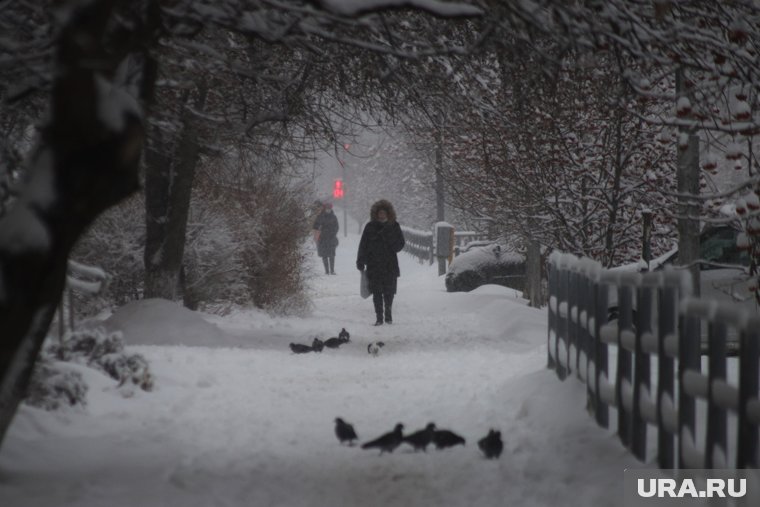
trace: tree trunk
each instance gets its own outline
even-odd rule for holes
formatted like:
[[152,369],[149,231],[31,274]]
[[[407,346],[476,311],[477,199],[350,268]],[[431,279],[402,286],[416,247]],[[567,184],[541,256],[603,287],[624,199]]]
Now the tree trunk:
[[615,236],[618,219],[618,214],[621,202],[621,183],[624,169],[622,151],[623,151],[622,112],[616,113],[615,153],[613,183],[609,200],[609,207],[607,229],[605,235],[605,244],[604,253],[602,257],[603,265],[608,268],[614,266],[614,257],[616,249]]
[[[695,262],[699,257],[700,240],[699,235],[700,231],[699,227],[700,207],[697,201],[683,197],[679,197],[677,211],[679,217],[677,221],[678,239],[678,265],[690,265],[689,270],[692,280],[694,295],[698,296],[700,292],[700,265]],[[679,139],[677,162],[677,191],[682,196],[687,194],[695,197],[699,196],[699,138],[690,130],[685,127],[679,127],[679,136],[688,135],[688,144],[685,150],[680,148],[681,139]],[[684,84],[685,77],[683,69],[679,68],[676,72],[676,101],[687,94]]]
[[[187,223],[195,172],[200,152],[198,142],[198,129],[197,122],[189,111],[185,113],[184,126],[174,157],[166,156],[170,151],[157,128],[153,139],[155,143],[146,159],[146,243],[144,255],[145,271],[145,287],[144,296],[148,298],[154,297],[175,300],[182,296],[181,283],[181,273],[186,237]],[[207,88],[202,84],[198,91],[196,109],[203,110],[207,94]]]
[[[677,227],[679,236],[678,245],[678,265],[689,265],[688,269],[691,275],[694,295],[699,296],[700,292],[700,267],[697,261],[700,256],[699,220],[700,214],[700,207],[697,201],[679,197]],[[692,134],[689,138],[687,150],[679,150],[677,172],[677,188],[679,194],[699,195],[699,137]]]
[[[60,32],[56,48],[56,70],[52,88],[49,121],[42,131],[38,147],[30,164],[30,179],[20,198],[0,221],[0,342],[0,444],[25,393],[39,352],[63,292],[69,252],[80,235],[99,214],[138,189],[138,173],[143,134],[140,118],[120,106],[117,99],[108,104],[103,87],[104,75],[98,85],[92,63],[99,60],[101,46],[91,42],[100,40],[112,14],[113,2],[101,1],[83,4],[72,10]],[[120,116],[121,122],[108,121],[100,111],[104,105]]]
[[439,125],[436,125],[435,172],[436,213],[436,221],[441,222],[445,220],[444,201],[444,190],[443,167],[443,124]]

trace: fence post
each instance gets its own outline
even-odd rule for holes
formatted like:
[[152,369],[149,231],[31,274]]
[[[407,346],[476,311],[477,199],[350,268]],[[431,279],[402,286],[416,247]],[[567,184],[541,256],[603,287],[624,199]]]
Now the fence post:
[[727,431],[727,412],[717,404],[714,398],[713,383],[716,379],[726,380],[726,325],[721,322],[711,322],[708,326],[708,405],[707,434],[705,454],[705,468],[715,468],[714,457],[715,446],[720,447],[726,457]]
[[748,419],[747,404],[749,400],[760,398],[760,388],[759,384],[760,370],[759,366],[760,356],[760,323],[755,320],[749,322],[741,332],[741,336],[739,364],[739,393],[737,451],[737,468],[760,468],[760,461],[757,454],[760,450],[759,426],[754,422]]
[[681,323],[679,327],[679,367],[678,374],[679,378],[678,409],[679,456],[678,465],[679,469],[687,468],[684,458],[684,444],[685,432],[687,429],[692,438],[696,440],[695,408],[696,404],[694,398],[686,393],[684,386],[684,375],[687,370],[692,370],[696,372],[701,372],[700,348],[700,318],[684,314],[680,319]]
[[[618,435],[620,440],[626,448],[630,449],[632,441],[632,415],[625,407],[627,397],[624,389],[626,382],[632,389],[633,385],[632,377],[631,352],[622,345],[622,334],[626,331],[630,332],[632,327],[632,287],[622,282],[618,289],[618,308],[619,312],[618,321],[618,356],[616,378],[616,396],[619,401],[618,406]],[[635,405],[635,398],[632,403]]]
[[[576,369],[576,376],[579,376],[578,367],[579,354],[578,343],[578,333],[579,329],[578,320],[580,311],[579,298],[580,293],[579,286],[579,275],[576,270],[568,272],[568,301],[567,306],[568,310],[567,359],[568,370]],[[575,349],[575,362],[572,361],[571,347]]]
[[435,253],[439,263],[438,270],[439,276],[446,274],[446,260],[451,258],[451,254],[453,246],[454,227],[444,222],[439,222],[435,224],[435,242],[436,246]]
[[643,334],[652,332],[651,326],[653,295],[653,289],[648,286],[638,287],[637,295],[636,334],[634,360],[634,374],[632,420],[632,452],[640,461],[646,461],[647,423],[641,416],[640,401],[643,389],[647,394],[651,402],[651,379],[650,354],[643,352],[642,341]]
[[658,372],[657,395],[658,435],[658,464],[661,469],[671,469],[675,467],[675,436],[667,428],[663,420],[662,408],[663,400],[667,395],[671,404],[675,404],[674,385],[674,359],[665,351],[666,338],[675,334],[676,312],[676,303],[677,293],[673,287],[666,286],[659,289],[658,300],[659,315],[658,320]]
[[[547,352],[547,367],[556,370],[557,361],[556,354],[557,324],[557,313],[559,301],[558,298],[558,268],[556,263],[552,262],[549,266],[548,281],[548,287],[550,302],[548,309],[548,321]],[[555,339],[554,356],[552,353],[552,334]],[[554,298],[554,307],[552,304],[552,298]]]
[[600,394],[600,378],[603,374],[606,379],[608,376],[608,351],[607,344],[600,339],[600,333],[601,327],[607,323],[608,315],[608,294],[609,286],[598,279],[594,285],[594,327],[592,339],[593,345],[593,352],[595,368],[595,373],[593,381],[595,385],[593,402],[594,406],[595,417],[598,425],[604,428],[609,428],[609,408],[602,400]]
[[[587,386],[590,382],[588,374],[589,359],[590,355],[588,350],[589,336],[590,331],[588,327],[590,311],[590,302],[592,301],[591,282],[588,272],[584,272],[580,277],[579,282],[580,287],[579,291],[580,295],[580,299],[578,309],[578,332],[577,336],[578,342],[578,351],[576,363],[576,374],[581,379],[581,371],[583,371],[583,379]],[[582,354],[586,363],[581,365],[580,359]]]
[[[564,343],[565,349],[568,349],[567,337],[568,331],[569,306],[568,299],[568,270],[563,266],[558,273],[557,321],[556,344],[556,348],[555,357],[557,361],[557,374],[560,379],[564,380],[569,372],[569,362],[567,359],[569,356],[569,351],[565,350],[565,364],[560,358],[560,342]],[[562,310],[564,303],[564,315]]]

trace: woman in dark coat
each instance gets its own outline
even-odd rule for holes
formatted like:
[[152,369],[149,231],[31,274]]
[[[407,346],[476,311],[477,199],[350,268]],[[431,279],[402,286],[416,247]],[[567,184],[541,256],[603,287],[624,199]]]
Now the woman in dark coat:
[[334,274],[335,253],[338,242],[337,235],[339,228],[339,223],[337,218],[333,212],[331,203],[324,204],[322,212],[318,215],[314,223],[313,228],[317,245],[317,253],[322,258],[326,274]]
[[383,321],[388,324],[392,323],[392,303],[396,291],[397,279],[400,275],[397,253],[403,249],[405,242],[401,228],[396,219],[395,211],[391,203],[386,200],[380,200],[372,205],[370,213],[370,221],[364,228],[360,242],[357,257],[357,268],[361,271],[366,268],[370,291],[373,295],[373,301],[376,314],[376,325],[382,325]]

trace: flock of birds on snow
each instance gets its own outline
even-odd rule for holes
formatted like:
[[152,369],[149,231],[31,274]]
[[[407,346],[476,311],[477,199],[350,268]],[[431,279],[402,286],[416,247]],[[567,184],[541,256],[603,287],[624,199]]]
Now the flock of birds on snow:
[[[449,430],[437,428],[435,424],[431,422],[426,427],[408,435],[403,434],[403,424],[397,424],[393,430],[361,445],[361,449],[379,449],[381,455],[386,452],[391,453],[403,443],[410,445],[416,452],[421,450],[426,453],[428,445],[433,445],[439,450],[465,444],[464,438]],[[290,343],[289,346],[293,353],[299,354],[313,352],[320,352],[325,348],[338,348],[342,345],[350,342],[350,334],[343,327],[337,337],[332,337],[323,341],[315,337],[311,345]],[[500,431],[491,429],[487,435],[478,441],[478,446],[487,459],[498,459],[502,453],[503,447]],[[351,447],[358,438],[353,426],[340,418],[335,418],[335,433],[341,444],[346,443]],[[370,355],[377,356],[384,345],[382,341],[368,343],[367,350]]]
[[[408,435],[403,434],[403,424],[398,423],[393,430],[361,445],[361,449],[379,449],[381,455],[385,452],[391,453],[403,443],[411,445],[415,452],[421,450],[426,453],[427,446],[432,444],[439,450],[460,445],[465,445],[465,439],[450,430],[438,429],[434,423],[430,423],[424,428]],[[478,441],[478,446],[487,459],[498,459],[503,451],[503,443],[501,439],[501,432],[491,429],[487,435]],[[335,421],[335,433],[341,444],[347,442],[350,447],[358,437],[352,425],[337,417]]]
[[[314,337],[311,345],[300,344],[296,343],[290,343],[289,346],[292,352],[296,354],[300,354],[312,352],[321,352],[325,347],[334,349],[338,348],[342,345],[350,342],[350,334],[343,327],[337,337],[332,337],[326,340],[321,340],[317,337]],[[380,350],[385,344],[381,341],[368,343],[367,351],[370,355],[375,356],[379,355]]]

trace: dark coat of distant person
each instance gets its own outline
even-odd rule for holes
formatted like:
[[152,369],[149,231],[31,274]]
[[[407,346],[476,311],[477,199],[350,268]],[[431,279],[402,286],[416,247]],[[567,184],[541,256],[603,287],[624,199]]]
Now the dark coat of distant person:
[[[395,294],[396,279],[400,276],[400,271],[397,254],[403,249],[405,242],[401,228],[396,219],[396,213],[391,203],[386,200],[380,200],[373,205],[370,211],[370,221],[365,225],[360,242],[357,258],[357,268],[366,267],[370,288],[370,292],[376,292],[378,286],[394,288],[390,293]],[[383,222],[379,220],[378,213],[380,209],[385,209],[387,216],[387,221]]]
[[319,257],[335,257],[335,251],[338,244],[337,234],[339,230],[339,222],[331,206],[326,207],[317,217],[312,228],[320,233],[317,241],[317,252]]

